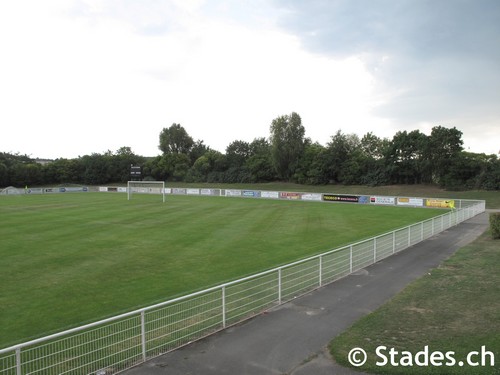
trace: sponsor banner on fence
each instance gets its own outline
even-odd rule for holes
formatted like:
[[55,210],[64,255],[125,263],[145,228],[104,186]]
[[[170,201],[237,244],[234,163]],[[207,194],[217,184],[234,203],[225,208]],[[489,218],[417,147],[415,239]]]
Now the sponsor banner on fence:
[[200,190],[196,188],[188,188],[186,191],[187,195],[198,195],[200,194]]
[[455,201],[453,200],[433,199],[426,199],[425,204],[428,207],[447,208],[455,208]]
[[283,199],[293,200],[297,200],[301,199],[302,194],[301,193],[289,192],[280,192],[279,198]]
[[186,188],[172,188],[172,194],[176,194],[185,195],[186,193]]
[[242,195],[242,191],[241,190],[227,189],[226,188],[225,195],[228,196],[240,196]]
[[206,196],[216,195],[220,195],[220,190],[218,189],[200,189],[200,194]]
[[125,187],[118,187],[118,192],[126,193],[127,192],[127,188]]
[[379,196],[373,196],[369,199],[372,204],[383,205],[395,205],[396,200],[395,197]]
[[65,188],[60,188],[65,190],[65,192],[87,192],[88,190],[88,188],[86,187],[63,187]]
[[321,201],[322,199],[322,194],[318,193],[304,193],[306,194],[302,194],[302,200],[311,201]]
[[246,197],[252,197],[256,198],[260,197],[260,191],[246,190],[245,189],[242,193],[243,196]]
[[99,187],[98,190],[100,192],[107,192],[108,190],[108,188],[106,187]]
[[43,188],[26,188],[25,191],[28,194],[42,194],[43,192]]
[[424,204],[424,200],[421,198],[414,198],[402,197],[398,197],[397,202],[398,205],[415,206],[423,206]]
[[369,204],[370,202],[370,197],[368,196],[359,196],[359,200],[358,203],[363,204]]
[[340,202],[345,202],[358,203],[360,198],[359,196],[351,195],[328,194],[323,194],[323,200],[325,201]]
[[273,191],[261,191],[261,198],[278,199],[279,197],[279,192]]

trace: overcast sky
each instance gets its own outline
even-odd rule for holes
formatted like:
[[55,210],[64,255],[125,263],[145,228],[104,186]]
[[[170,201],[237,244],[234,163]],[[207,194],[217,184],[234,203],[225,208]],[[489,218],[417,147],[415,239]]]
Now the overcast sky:
[[180,123],[194,139],[222,152],[232,141],[268,137],[273,118],[296,111],[301,117],[308,138],[325,145],[337,131],[362,135],[371,132],[380,137],[391,137],[398,131],[420,130],[428,135],[433,126],[455,127],[463,132],[464,148],[473,152],[498,153],[500,149],[500,0],[197,0],[17,0],[0,2],[0,152],[19,153],[41,158],[71,158],[129,146],[137,155],[158,156],[159,133],[173,123]]

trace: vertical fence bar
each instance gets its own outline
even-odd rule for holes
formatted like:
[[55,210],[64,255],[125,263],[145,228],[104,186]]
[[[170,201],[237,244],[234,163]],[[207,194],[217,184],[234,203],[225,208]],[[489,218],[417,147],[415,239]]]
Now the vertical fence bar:
[[395,253],[396,249],[396,231],[394,231],[392,232],[393,236],[393,254]]
[[377,237],[375,237],[374,240],[374,248],[373,263],[376,263],[377,247]]
[[226,311],[225,290],[225,286],[222,286],[221,293],[222,291],[222,322],[223,328],[226,328]]
[[424,222],[421,222],[421,241],[423,241],[424,237]]
[[141,329],[141,340],[142,354],[143,360],[145,363],[146,359],[146,338],[145,319],[145,310],[141,311],[140,319]]
[[350,273],[354,272],[353,271],[353,247],[351,243],[350,248]]
[[22,374],[21,369],[21,348],[17,348],[15,354],[16,352],[16,375],[20,375]]
[[321,288],[322,284],[322,255],[320,255],[319,258],[319,285]]
[[412,246],[411,245],[411,226],[408,226],[408,247]]
[[280,267],[278,270],[278,304],[281,304],[282,298],[282,270]]

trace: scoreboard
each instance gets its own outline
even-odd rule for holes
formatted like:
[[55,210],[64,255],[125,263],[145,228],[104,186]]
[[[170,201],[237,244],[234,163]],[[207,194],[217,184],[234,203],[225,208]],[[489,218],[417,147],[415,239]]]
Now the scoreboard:
[[137,166],[131,165],[130,170],[130,177],[132,181],[141,181],[142,179],[142,170],[141,166]]

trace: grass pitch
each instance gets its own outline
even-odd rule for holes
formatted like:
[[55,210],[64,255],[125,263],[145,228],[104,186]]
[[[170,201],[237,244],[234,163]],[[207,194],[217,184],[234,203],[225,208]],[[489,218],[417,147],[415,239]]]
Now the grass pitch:
[[125,194],[103,193],[81,193],[35,196],[0,196],[0,348],[147,305],[261,271],[423,220],[445,212],[438,210],[358,205],[210,197],[169,196],[164,205],[159,196],[135,195],[133,200],[127,202]]

